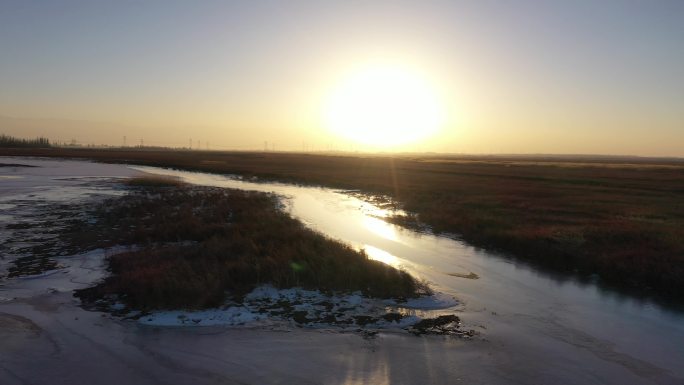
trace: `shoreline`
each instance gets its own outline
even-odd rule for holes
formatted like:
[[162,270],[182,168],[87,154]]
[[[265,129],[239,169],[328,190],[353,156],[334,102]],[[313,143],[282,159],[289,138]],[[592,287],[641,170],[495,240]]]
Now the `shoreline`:
[[[78,187],[87,192],[97,186],[103,193],[97,198],[84,196],[81,200],[42,205],[23,212],[20,222],[8,225],[16,239],[29,230],[37,240],[54,235],[54,239],[33,247],[14,249],[15,258],[9,268],[8,279],[37,280],[64,273],[64,267],[72,260],[103,254],[107,256],[100,260],[99,280],[86,287],[77,288],[74,295],[81,299],[83,307],[88,310],[103,311],[123,319],[136,320],[140,323],[159,326],[193,326],[222,325],[227,327],[253,323],[281,323],[295,327],[352,330],[367,334],[390,329],[407,331],[413,334],[440,334],[471,338],[477,334],[474,330],[462,330],[460,319],[452,312],[457,303],[452,297],[425,292],[419,298],[391,299],[373,298],[360,292],[338,292],[312,287],[308,290],[298,287],[277,289],[265,281],[244,296],[226,290],[229,300],[210,306],[182,310],[188,306],[157,304],[152,296],[135,306],[126,303],[126,291],[105,289],[117,275],[111,262],[122,255],[135,254],[137,260],[147,258],[147,254],[170,248],[172,253],[180,246],[192,251],[203,247],[201,238],[176,239],[175,232],[181,236],[197,229],[164,227],[170,220],[169,213],[185,210],[187,197],[192,199],[191,208],[197,217],[181,219],[193,223],[196,218],[211,229],[224,225],[223,220],[214,223],[218,208],[211,205],[219,199],[237,200],[237,206],[227,213],[221,206],[221,217],[227,218],[233,231],[243,232],[237,216],[260,215],[260,226],[267,226],[264,208],[277,218],[289,216],[270,202],[270,196],[257,193],[248,194],[235,190],[211,189],[186,185],[177,178],[146,176],[132,178],[123,183],[115,180],[93,183],[84,177]],[[135,266],[122,268],[130,275],[150,268]],[[164,216],[139,208],[160,205]],[[183,296],[184,284],[168,288]],[[205,218],[199,209],[207,205],[212,217]],[[321,243],[323,235],[311,233],[315,242]],[[168,195],[174,201],[172,208],[165,203]],[[147,239],[147,244],[132,242],[141,237]],[[327,241],[331,247],[341,247],[341,243]],[[216,242],[217,233],[212,230],[211,241]],[[170,257],[158,261],[169,264]],[[81,205],[92,207],[83,212]],[[236,247],[227,242],[224,248]],[[12,167],[27,167],[15,163]],[[336,250],[321,250],[333,254]],[[158,290],[158,286],[151,286],[150,290]],[[227,195],[215,196],[218,191]],[[288,247],[285,243],[274,246]],[[172,213],[173,223],[178,223]]]
[[656,298],[664,303],[682,303],[681,295],[684,291],[683,248],[674,240],[683,238],[679,201],[684,190],[684,162],[670,159],[639,159],[641,163],[620,158],[587,158],[559,157],[480,157],[327,155],[315,154],[162,150],[158,149],[67,149],[6,149],[0,149],[0,154],[89,159],[100,162],[144,165],[222,174],[240,175],[247,179],[258,176],[259,180],[347,189],[388,196],[436,233],[456,234],[470,244],[520,260],[550,272],[573,275],[590,280],[598,278],[606,286],[623,292]]
[[[598,294],[592,286],[580,286],[571,281],[554,281],[538,272],[480,252],[449,239],[417,234],[374,221],[372,228],[365,228],[363,205],[334,191],[273,186],[277,191],[298,196],[289,203],[290,211],[326,233],[358,245],[371,244],[395,255],[440,286],[456,292],[464,307],[460,316],[465,324],[483,328],[483,337],[466,341],[446,336],[421,336],[382,332],[372,339],[359,334],[298,329],[277,332],[207,326],[198,328],[144,326],[111,318],[105,314],[84,311],[67,291],[82,280],[59,274],[21,281],[24,287],[11,289],[16,292],[35,292],[31,299],[0,303],[0,313],[23,317],[31,321],[22,330],[13,327],[0,350],[0,379],[3,384],[66,384],[86,382],[93,384],[217,383],[264,384],[290,382],[307,384],[422,383],[518,383],[597,384],[619,382],[623,384],[676,384],[684,378],[677,341],[682,332],[681,315],[664,311],[650,303],[642,304],[631,299]],[[111,166],[92,163],[39,161],[43,163],[112,171]],[[342,217],[364,233],[334,232],[340,225],[335,220]],[[207,176],[194,182],[234,186],[232,181]],[[453,271],[478,274],[479,279],[466,279],[449,275]],[[621,331],[634,335],[649,335],[632,344]],[[86,270],[90,266],[75,260],[66,267]],[[79,183],[72,178],[53,181],[59,185]],[[58,169],[44,169],[50,178],[59,177]],[[191,174],[158,169],[160,173],[187,176]],[[68,286],[49,284],[57,279],[66,279]],[[7,297],[7,287],[0,287],[0,297]],[[31,322],[42,331],[32,333]],[[396,240],[380,242],[386,235]],[[43,171],[33,168],[31,176]],[[0,184],[0,198],[5,186]]]

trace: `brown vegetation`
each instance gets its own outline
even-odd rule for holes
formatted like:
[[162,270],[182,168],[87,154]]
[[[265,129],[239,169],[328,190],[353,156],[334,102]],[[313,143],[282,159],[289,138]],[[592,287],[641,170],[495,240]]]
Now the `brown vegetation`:
[[640,288],[650,287],[660,294],[681,298],[684,291],[684,163],[680,160],[656,160],[632,158],[482,157],[440,157],[330,156],[304,154],[110,150],[18,149],[0,152],[10,155],[37,155],[86,158],[109,162],[130,163],[253,176],[291,182],[324,185],[390,195],[416,216],[395,219],[406,225],[425,222],[436,232],[454,233],[475,245],[504,252],[554,269],[600,275],[603,282]]
[[412,297],[428,290],[424,285],[416,281],[407,273],[370,259],[364,254],[313,231],[277,208],[276,197],[267,194],[224,189],[135,183],[136,187],[131,194],[105,202],[97,212],[98,223],[95,227],[102,231],[111,244],[135,244],[141,248],[109,256],[108,260],[112,275],[98,286],[78,293],[85,299],[100,298],[111,294],[120,296],[129,305],[136,308],[200,308],[218,306],[224,301],[226,292],[236,295],[246,293],[258,285],[268,283],[280,287],[301,287],[326,291],[360,291],[369,296],[382,297]]

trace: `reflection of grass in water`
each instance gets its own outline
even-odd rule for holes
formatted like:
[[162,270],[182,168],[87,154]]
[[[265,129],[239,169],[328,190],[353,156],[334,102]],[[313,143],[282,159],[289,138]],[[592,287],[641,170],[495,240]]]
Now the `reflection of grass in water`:
[[479,275],[473,272],[468,273],[470,274],[460,273],[447,273],[448,275],[461,278],[472,279],[479,279]]
[[346,245],[317,233],[278,209],[276,197],[267,194],[214,188],[192,187],[166,188],[147,187],[133,190],[131,194],[105,202],[99,212],[99,227],[114,244],[137,244],[142,248],[110,256],[108,260],[112,275],[97,287],[81,291],[80,295],[88,300],[112,294],[118,295],[131,306],[139,308],[200,308],[221,305],[227,292],[240,295],[261,284],[269,283],[282,288],[296,286],[327,291],[360,291],[367,295],[377,297],[413,297],[428,291],[427,287],[405,272],[376,261]]

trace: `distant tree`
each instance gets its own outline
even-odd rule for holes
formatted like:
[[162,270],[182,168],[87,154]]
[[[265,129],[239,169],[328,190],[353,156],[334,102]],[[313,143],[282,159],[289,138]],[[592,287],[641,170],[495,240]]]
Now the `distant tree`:
[[49,139],[42,137],[38,137],[34,139],[23,139],[10,136],[2,134],[0,137],[0,147],[25,147],[44,148],[52,146]]

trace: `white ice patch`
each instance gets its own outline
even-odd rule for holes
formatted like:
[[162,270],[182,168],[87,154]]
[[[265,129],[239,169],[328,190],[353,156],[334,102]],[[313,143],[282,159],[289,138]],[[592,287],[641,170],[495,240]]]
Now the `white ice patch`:
[[[318,291],[299,288],[278,289],[270,285],[264,285],[256,288],[245,296],[241,304],[229,303],[222,307],[198,311],[157,311],[139,318],[138,322],[146,325],[163,326],[255,326],[259,324],[281,322],[314,328],[347,328],[356,329],[367,326],[376,329],[402,329],[410,326],[426,317],[433,316],[430,309],[445,309],[459,304],[453,298],[446,295],[435,295],[406,302],[399,302],[395,300],[383,300],[364,297],[359,293],[327,295]],[[394,320],[391,315],[401,316]],[[131,312],[130,316],[137,315]]]
[[225,309],[212,309],[200,311],[165,311],[155,312],[150,315],[141,317],[138,322],[146,325],[163,326],[204,326],[227,325],[236,326],[266,318],[264,315],[256,314],[245,307],[232,306]]

